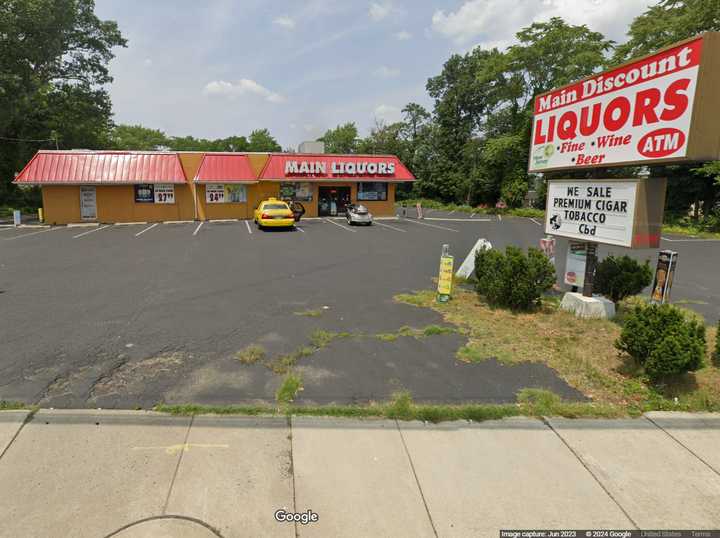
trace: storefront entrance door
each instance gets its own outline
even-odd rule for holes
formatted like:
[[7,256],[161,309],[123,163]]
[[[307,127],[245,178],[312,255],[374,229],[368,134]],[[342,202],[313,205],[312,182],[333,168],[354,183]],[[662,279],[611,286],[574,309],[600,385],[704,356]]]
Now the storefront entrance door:
[[350,187],[324,187],[319,187],[318,202],[318,212],[319,216],[329,216],[344,215],[346,205],[351,204],[351,191]]

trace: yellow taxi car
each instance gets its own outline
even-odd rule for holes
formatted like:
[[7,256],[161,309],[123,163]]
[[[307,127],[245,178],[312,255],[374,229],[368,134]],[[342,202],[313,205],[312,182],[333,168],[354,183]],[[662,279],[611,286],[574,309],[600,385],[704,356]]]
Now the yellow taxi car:
[[294,215],[288,204],[284,201],[274,198],[270,198],[261,202],[254,212],[254,221],[261,230],[264,227],[294,227],[295,223]]

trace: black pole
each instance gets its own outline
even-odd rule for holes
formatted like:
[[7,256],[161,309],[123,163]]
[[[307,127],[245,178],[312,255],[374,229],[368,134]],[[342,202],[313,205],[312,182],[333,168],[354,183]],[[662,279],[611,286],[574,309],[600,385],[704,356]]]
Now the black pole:
[[597,252],[597,243],[586,243],[586,263],[584,279],[583,296],[588,297],[592,297],[593,285],[597,260],[596,252]]

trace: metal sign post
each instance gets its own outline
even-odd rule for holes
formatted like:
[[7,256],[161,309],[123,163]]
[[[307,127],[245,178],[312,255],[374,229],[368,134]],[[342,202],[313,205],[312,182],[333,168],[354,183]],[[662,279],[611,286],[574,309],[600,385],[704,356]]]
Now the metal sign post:
[[596,267],[597,265],[597,243],[586,243],[586,261],[583,288],[583,297],[592,297],[593,285]]

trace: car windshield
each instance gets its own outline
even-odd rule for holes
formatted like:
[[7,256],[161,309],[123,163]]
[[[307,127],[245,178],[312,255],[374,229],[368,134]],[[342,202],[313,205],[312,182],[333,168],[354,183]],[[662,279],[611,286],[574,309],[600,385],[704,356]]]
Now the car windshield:
[[270,210],[285,209],[285,210],[289,209],[287,205],[279,203],[272,203],[268,204],[265,204],[263,207],[264,210]]

